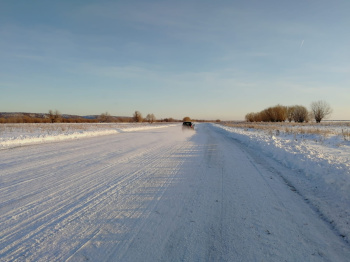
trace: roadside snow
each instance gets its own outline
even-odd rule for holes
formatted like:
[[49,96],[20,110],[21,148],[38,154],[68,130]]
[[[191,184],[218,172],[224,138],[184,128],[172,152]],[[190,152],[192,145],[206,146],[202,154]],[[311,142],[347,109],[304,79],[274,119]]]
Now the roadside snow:
[[77,139],[91,137],[115,134],[126,132],[129,132],[168,127],[174,124],[148,124],[144,123],[140,124],[136,123],[130,124],[67,124],[61,124],[57,123],[58,124],[5,124],[0,127],[0,149],[4,149],[33,144],[52,142]]
[[220,125],[213,125],[218,129],[224,132],[232,138],[239,141],[250,148],[281,163],[288,168],[297,171],[298,176],[289,176],[282,174],[282,177],[296,189],[306,200],[310,202],[323,218],[333,226],[345,240],[350,241],[350,142],[343,139],[339,136],[335,135],[324,137],[313,134],[304,134],[296,135],[277,131],[273,132],[269,131],[250,128],[243,128],[231,127]]

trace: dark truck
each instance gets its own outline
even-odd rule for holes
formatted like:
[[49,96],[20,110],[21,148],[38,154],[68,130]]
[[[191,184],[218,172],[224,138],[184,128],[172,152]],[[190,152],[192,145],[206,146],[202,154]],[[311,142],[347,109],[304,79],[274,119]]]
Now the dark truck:
[[190,129],[194,129],[194,124],[192,122],[186,121],[187,122],[183,122],[182,128],[183,130]]

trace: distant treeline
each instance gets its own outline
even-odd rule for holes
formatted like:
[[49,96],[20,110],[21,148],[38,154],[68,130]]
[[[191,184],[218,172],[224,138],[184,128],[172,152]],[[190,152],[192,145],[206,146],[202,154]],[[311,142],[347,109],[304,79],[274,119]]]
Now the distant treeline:
[[[36,113],[0,113],[0,124],[3,123],[115,123],[144,122],[154,123],[155,122],[182,122],[182,120],[175,119],[171,117],[162,119],[158,119],[152,114],[148,114],[144,119],[139,111],[135,111],[134,115],[132,117],[122,116],[112,116],[107,112],[103,113],[99,115],[83,116],[74,115],[62,114],[58,111],[49,110],[49,112],[40,114]],[[191,120],[197,122],[221,122],[218,118],[217,120]]]
[[286,121],[300,123],[311,121],[313,118],[318,124],[323,119],[331,114],[332,110],[330,106],[324,101],[311,102],[310,112],[306,107],[301,105],[287,106],[277,105],[273,107],[269,107],[259,112],[255,113],[248,113],[245,117],[246,121],[251,122],[284,122]]
[[251,122],[285,122],[287,119],[290,123],[291,121],[298,122],[308,122],[310,118],[308,110],[303,106],[299,105],[291,106],[286,106],[279,105],[267,108],[259,112],[255,113],[248,113],[245,117],[246,121]]
[[[86,116],[86,117],[74,115],[61,115],[58,111],[54,112],[50,111],[48,114],[26,113],[0,113],[0,123],[97,123],[101,122],[100,116]],[[111,116],[108,120],[111,122],[132,122],[132,117],[115,117]]]

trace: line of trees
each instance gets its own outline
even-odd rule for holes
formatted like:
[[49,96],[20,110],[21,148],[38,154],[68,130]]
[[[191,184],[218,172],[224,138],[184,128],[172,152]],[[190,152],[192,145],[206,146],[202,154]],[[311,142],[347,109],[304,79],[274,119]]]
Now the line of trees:
[[[52,123],[52,120],[45,116],[46,117],[37,117],[25,115],[17,115],[19,116],[5,117],[0,117],[0,124],[11,123]],[[60,118],[60,120],[56,120],[58,121],[53,123],[95,123],[100,122],[96,119],[76,118]]]
[[140,111],[135,111],[132,117],[120,117],[112,116],[107,112],[102,113],[99,115],[85,117],[74,115],[70,115],[62,114],[57,110],[49,110],[48,113],[37,114],[35,113],[0,113],[0,124],[3,123],[96,123],[131,122],[143,122],[145,121],[149,123],[160,122],[180,122],[184,121],[207,122],[220,122],[220,119],[214,120],[208,120],[192,119],[187,116],[182,119],[175,119],[171,117],[158,120],[153,113],[149,113],[144,119]]
[[[139,111],[135,111],[133,115],[133,122],[141,122],[145,121],[151,124],[157,121],[157,120],[154,114],[152,113],[146,114],[148,115],[144,118],[143,118],[141,113]],[[167,121],[163,121],[166,122],[170,122],[168,118]],[[170,119],[173,121],[174,121],[171,117]],[[162,120],[161,120],[157,122],[162,122]]]
[[112,116],[107,112],[97,116],[84,117],[73,115],[62,115],[58,110],[52,111],[54,110],[50,110],[47,114],[23,113],[0,113],[0,124],[3,123],[94,123],[125,122],[132,122],[132,117],[116,117]]
[[299,123],[307,122],[314,118],[317,123],[320,123],[323,119],[327,117],[332,113],[332,109],[329,104],[324,101],[317,101],[311,103],[310,111],[305,107],[301,105],[287,106],[278,105],[271,107],[265,109],[259,112],[255,113],[249,113],[245,116],[245,120],[249,122],[283,122],[287,121],[291,122],[293,121]]

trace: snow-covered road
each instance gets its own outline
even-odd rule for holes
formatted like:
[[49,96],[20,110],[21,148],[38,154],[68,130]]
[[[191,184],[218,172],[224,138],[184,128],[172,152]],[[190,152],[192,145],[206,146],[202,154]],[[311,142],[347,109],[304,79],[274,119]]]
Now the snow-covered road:
[[179,126],[102,136],[77,140],[19,147],[0,151],[0,261],[349,261],[350,247],[295,189],[283,179],[283,174],[294,172],[273,161],[265,161],[265,157],[231,138],[209,124],[199,124],[195,132],[189,131],[183,132]]

